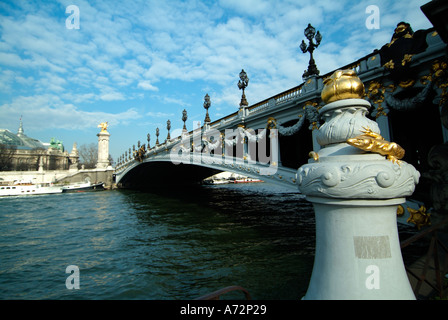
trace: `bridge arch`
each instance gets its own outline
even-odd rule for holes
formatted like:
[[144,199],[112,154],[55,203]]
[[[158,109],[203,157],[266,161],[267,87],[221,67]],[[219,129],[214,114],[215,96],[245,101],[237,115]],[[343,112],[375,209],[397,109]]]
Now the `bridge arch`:
[[135,188],[156,187],[160,185],[176,185],[193,184],[201,182],[204,179],[222,171],[220,170],[204,166],[200,166],[192,164],[174,164],[172,161],[162,160],[156,161],[149,161],[137,164],[129,168],[116,182],[121,186],[127,188]]

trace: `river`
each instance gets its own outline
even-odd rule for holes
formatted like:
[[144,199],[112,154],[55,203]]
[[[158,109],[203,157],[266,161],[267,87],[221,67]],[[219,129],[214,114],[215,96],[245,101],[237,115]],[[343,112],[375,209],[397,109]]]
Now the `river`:
[[[53,299],[131,299],[172,300],[193,299],[231,285],[239,285],[248,290],[253,299],[284,300],[298,300],[305,294],[311,274],[314,256],[315,228],[312,206],[299,193],[264,183],[210,186],[174,187],[141,191],[123,190],[0,198],[0,299],[25,299],[30,300]],[[65,281],[76,274],[80,287],[70,288]],[[233,299],[244,298],[242,294],[235,292],[224,296]],[[74,266],[78,273],[70,273],[67,266]]]

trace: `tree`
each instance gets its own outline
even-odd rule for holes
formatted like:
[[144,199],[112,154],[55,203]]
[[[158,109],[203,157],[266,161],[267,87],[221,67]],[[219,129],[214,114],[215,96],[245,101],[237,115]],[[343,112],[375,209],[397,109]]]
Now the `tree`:
[[[86,145],[82,145],[78,148],[79,156],[79,160],[81,165],[84,165],[84,168],[88,169],[92,169],[96,167],[98,160],[98,148],[97,144],[93,143]],[[110,154],[109,155],[108,159],[111,165],[113,164],[113,159]]]
[[0,171],[8,171],[13,170],[13,164],[12,160],[17,149],[17,147],[13,145],[0,144]]
[[79,160],[81,165],[84,165],[84,168],[89,169],[95,168],[98,160],[98,148],[96,144],[92,143],[87,145],[82,145],[78,148],[79,156]]

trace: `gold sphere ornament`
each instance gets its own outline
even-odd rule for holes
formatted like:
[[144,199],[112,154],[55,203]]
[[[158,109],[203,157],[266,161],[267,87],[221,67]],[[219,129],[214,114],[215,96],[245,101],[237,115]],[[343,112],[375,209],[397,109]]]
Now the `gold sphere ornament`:
[[327,103],[345,99],[360,99],[364,97],[365,91],[364,85],[354,70],[349,69],[345,70],[337,70],[328,78],[323,81],[324,87],[321,93],[321,97],[324,102]]

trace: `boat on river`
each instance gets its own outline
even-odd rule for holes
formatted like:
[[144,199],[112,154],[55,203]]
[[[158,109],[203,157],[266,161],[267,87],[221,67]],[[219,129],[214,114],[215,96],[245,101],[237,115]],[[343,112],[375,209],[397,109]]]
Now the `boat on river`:
[[95,191],[99,191],[104,190],[104,183],[102,182],[94,184],[93,184],[89,182],[84,182],[86,183],[81,183],[68,185],[62,187],[62,192],[67,193],[82,192]]
[[0,186],[0,197],[5,196],[13,196],[49,194],[62,193],[62,187],[58,186],[55,186],[51,184],[47,185],[43,184],[36,184],[29,182],[18,182],[13,184],[3,185]]
[[249,178],[244,178],[242,179],[237,179],[233,180],[233,183],[254,183],[265,182],[259,179]]

